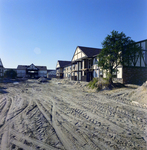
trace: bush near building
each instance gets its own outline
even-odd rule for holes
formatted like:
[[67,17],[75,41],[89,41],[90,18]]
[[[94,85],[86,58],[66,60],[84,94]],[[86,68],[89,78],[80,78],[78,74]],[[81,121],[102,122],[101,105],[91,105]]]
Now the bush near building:
[[93,80],[89,82],[87,86],[90,88],[94,89],[95,88],[98,90],[100,90],[104,88],[109,88],[109,84],[110,85],[108,80],[103,78],[93,78]]

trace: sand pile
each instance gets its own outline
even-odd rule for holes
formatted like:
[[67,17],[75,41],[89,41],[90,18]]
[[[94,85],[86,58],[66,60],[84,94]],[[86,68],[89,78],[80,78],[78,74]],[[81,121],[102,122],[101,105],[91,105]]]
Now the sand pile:
[[146,104],[147,106],[147,80],[144,84],[129,94],[129,98],[130,97],[132,101],[134,101],[138,102],[142,104]]
[[69,85],[73,85],[77,82],[75,81],[73,81],[68,79],[63,79],[62,78],[61,83]]
[[61,83],[66,84],[68,84],[70,81],[71,80],[63,79],[62,78]]
[[43,77],[41,77],[37,80],[40,82],[47,82],[47,79]]

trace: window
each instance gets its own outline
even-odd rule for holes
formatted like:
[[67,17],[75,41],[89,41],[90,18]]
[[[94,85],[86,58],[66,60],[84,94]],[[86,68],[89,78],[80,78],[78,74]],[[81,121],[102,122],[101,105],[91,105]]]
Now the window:
[[100,70],[100,77],[103,77],[103,70]]
[[95,63],[96,65],[98,61],[96,57],[94,61],[95,61]]
[[117,72],[113,72],[112,74],[113,78],[117,78]]
[[97,74],[95,70],[95,77],[97,77]]

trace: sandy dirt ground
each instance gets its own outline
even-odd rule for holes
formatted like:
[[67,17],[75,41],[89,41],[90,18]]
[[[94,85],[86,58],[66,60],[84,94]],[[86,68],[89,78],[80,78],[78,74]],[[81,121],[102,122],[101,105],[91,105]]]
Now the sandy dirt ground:
[[0,150],[55,150],[59,149],[72,150],[147,150],[147,106],[144,100],[143,102],[132,99],[132,95],[134,95],[136,89],[133,87],[129,87],[113,90],[109,90],[98,92],[88,90],[85,83],[67,81],[54,79],[49,81],[48,83],[40,83],[36,80],[28,80],[25,82],[19,82],[19,84],[8,83],[6,84],[1,84],[0,103]]

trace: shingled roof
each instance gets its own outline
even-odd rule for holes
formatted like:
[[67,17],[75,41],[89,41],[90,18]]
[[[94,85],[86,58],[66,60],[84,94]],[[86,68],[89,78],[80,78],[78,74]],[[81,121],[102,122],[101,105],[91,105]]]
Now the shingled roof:
[[58,60],[59,64],[61,68],[71,64],[71,61],[66,61]]
[[93,48],[89,47],[78,46],[87,56],[88,57],[93,57],[97,55],[101,52],[101,49],[97,48]]
[[[26,70],[26,68],[30,67],[28,66],[30,65],[18,65],[17,70]],[[36,67],[40,70],[47,70],[47,67],[45,66],[34,66]]]

